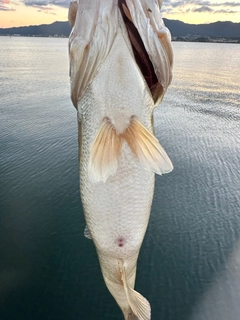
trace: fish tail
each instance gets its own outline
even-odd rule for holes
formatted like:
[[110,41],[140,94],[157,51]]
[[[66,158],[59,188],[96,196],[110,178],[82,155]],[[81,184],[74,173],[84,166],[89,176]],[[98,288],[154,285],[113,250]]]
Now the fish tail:
[[161,175],[162,174],[170,172],[174,169],[171,161],[167,154],[155,136],[133,115],[130,119],[130,123],[123,133],[118,133],[109,118],[105,117],[102,122],[99,129],[90,151],[89,165],[88,169],[91,180],[95,182],[101,181],[106,182],[108,178],[116,172],[118,165],[118,159],[120,155],[123,141],[126,141],[132,152],[139,160],[143,168]]
[[125,320],[150,320],[151,318],[151,308],[149,303],[147,299],[145,298],[139,293],[129,286],[126,273],[125,267],[123,265],[121,272],[123,285],[124,289],[128,302],[129,305],[131,309],[125,313],[124,311],[124,314]]

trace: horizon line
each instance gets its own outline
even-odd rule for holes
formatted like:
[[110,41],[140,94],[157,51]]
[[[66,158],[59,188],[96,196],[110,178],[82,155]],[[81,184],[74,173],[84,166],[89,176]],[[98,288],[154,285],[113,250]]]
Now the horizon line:
[[[213,22],[195,24],[193,23],[188,23],[181,20],[175,19],[171,19],[164,17],[163,20],[176,21],[189,25],[208,25],[216,23],[225,23],[240,24],[240,22],[233,22],[229,20],[223,20],[225,21],[220,20]],[[17,26],[4,28],[0,28],[1,29],[8,29],[19,28],[32,27],[44,25],[51,25],[57,22],[61,22],[64,23],[68,22],[67,20],[63,21],[59,21],[57,20],[53,22],[48,24],[47,23],[43,23],[38,25],[33,25]]]

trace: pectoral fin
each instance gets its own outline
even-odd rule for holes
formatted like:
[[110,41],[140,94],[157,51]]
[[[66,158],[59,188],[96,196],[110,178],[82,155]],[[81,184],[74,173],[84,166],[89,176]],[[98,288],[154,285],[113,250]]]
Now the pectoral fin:
[[171,161],[167,154],[154,135],[145,127],[141,123],[136,117],[133,117],[129,126],[126,130],[123,136],[127,142],[132,151],[136,156],[139,160],[142,165],[146,170],[154,172],[161,175],[162,174],[170,172],[174,169]]
[[116,131],[110,120],[106,116],[102,122],[100,128],[94,141],[90,152],[89,167],[89,174],[90,178],[93,182],[97,182],[101,181],[106,182],[108,178],[116,172],[118,164],[118,158],[120,154],[122,144],[121,137]]
[[89,230],[87,225],[86,224],[84,231],[84,236],[88,239],[92,240],[92,237]]
[[133,116],[130,121],[130,123],[126,130],[122,133],[117,133],[109,118],[105,117],[102,122],[99,129],[90,151],[89,165],[88,170],[90,179],[94,182],[98,182],[101,181],[106,182],[109,177],[115,174],[118,166],[118,161],[121,151],[123,141],[126,141],[134,155],[138,158],[143,168],[149,171],[152,171],[160,175],[173,171],[173,166],[171,161],[167,154],[154,135],[144,126],[141,123],[137,118]]

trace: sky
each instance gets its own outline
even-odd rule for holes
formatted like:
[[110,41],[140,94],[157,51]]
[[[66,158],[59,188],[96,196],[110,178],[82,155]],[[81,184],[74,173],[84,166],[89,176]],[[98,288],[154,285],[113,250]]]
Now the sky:
[[[67,21],[68,9],[70,0],[0,0],[0,28],[5,28],[23,26],[46,24],[49,24],[56,21]],[[175,20],[179,20],[188,23],[194,23],[198,24],[203,23],[209,23],[219,21],[225,21],[240,22],[240,0],[227,1],[223,0],[190,0],[186,1],[178,0],[163,0],[162,14],[164,18]],[[110,0],[101,0],[105,2]]]

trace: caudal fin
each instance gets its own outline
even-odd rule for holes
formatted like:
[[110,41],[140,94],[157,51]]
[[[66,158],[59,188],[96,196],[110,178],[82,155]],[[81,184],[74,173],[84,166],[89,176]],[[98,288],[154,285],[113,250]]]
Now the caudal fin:
[[110,175],[114,175],[117,169],[118,163],[123,141],[126,141],[133,153],[139,160],[141,164],[146,170],[154,172],[161,175],[172,171],[173,167],[172,163],[167,154],[154,135],[145,127],[141,123],[136,117],[131,117],[130,123],[126,130],[122,133],[117,133],[109,118],[105,117],[103,120],[97,135],[94,141],[90,152],[89,167],[89,174],[92,181],[96,182],[101,181],[106,182]]
[[[143,297],[143,296],[133,289],[128,285],[127,277],[125,269],[123,265],[121,272],[124,289],[128,302],[133,314],[135,315],[138,320],[150,320],[151,318],[151,308],[149,303],[147,299]],[[127,319],[134,319],[136,318],[131,315],[130,311],[129,316],[125,315],[126,320]]]

